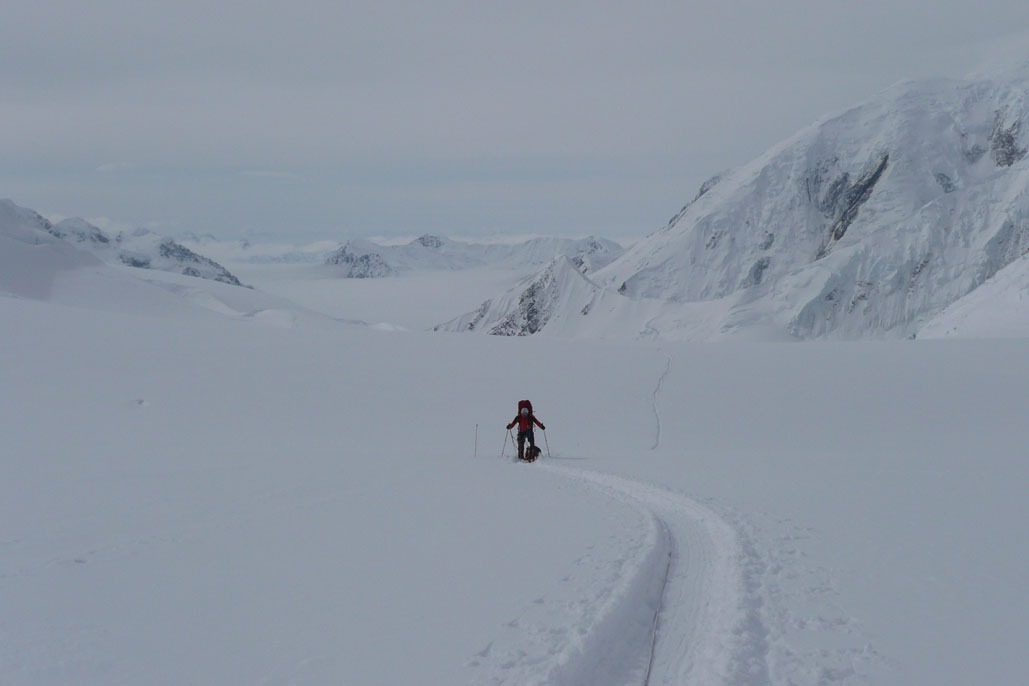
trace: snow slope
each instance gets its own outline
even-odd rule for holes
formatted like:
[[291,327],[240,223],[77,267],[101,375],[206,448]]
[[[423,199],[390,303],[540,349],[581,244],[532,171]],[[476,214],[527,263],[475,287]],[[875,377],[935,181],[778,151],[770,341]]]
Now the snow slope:
[[[566,322],[540,330],[545,335],[580,337],[638,335],[673,340],[709,340],[725,337],[873,339],[899,339],[916,335],[927,321],[1029,251],[1029,113],[1029,61],[1016,70],[965,81],[941,80],[898,84],[865,103],[806,128],[740,168],[713,178],[663,229],[640,241],[609,265],[589,274],[593,283],[633,301],[657,301],[637,306],[621,302],[613,295],[604,295],[607,307],[590,307],[574,327]],[[584,308],[594,296],[575,289],[553,296],[569,303],[551,306],[569,311]]]
[[435,327],[436,331],[484,331],[493,335],[524,336],[538,333],[552,321],[575,316],[576,312],[567,312],[569,302],[573,306],[598,292],[599,288],[588,279],[569,258],[561,256],[551,261],[540,273],[522,280],[500,297],[483,302],[477,311]]
[[919,330],[918,338],[973,337],[996,337],[1029,338],[1029,257],[1023,256],[1000,271],[980,287],[953,303]]
[[0,203],[0,296],[31,299],[52,304],[154,317],[177,316],[204,318],[244,318],[275,326],[292,326],[296,321],[305,320],[311,326],[324,326],[336,323],[324,315],[304,308],[283,298],[213,280],[203,279],[162,270],[133,268],[116,263],[109,264],[99,259],[94,252],[54,235],[50,223],[34,212]]
[[221,265],[197,253],[174,241],[144,229],[120,233],[112,237],[107,235],[99,228],[80,218],[66,219],[54,224],[33,211],[16,205],[10,200],[0,200],[0,234],[22,234],[28,228],[45,232],[95,255],[103,261],[112,264],[177,273],[189,276],[214,280],[238,286],[242,285],[237,278]]
[[689,301],[717,300],[747,293],[747,308],[758,308],[796,337],[904,337],[916,332],[920,321],[971,291],[1029,248],[1029,127],[1025,104],[1029,73],[1027,68],[998,81],[904,83],[851,110],[810,127],[715,184],[662,231],[637,245],[595,280],[615,286],[627,296]]
[[[21,281],[2,265],[0,366],[0,522],[0,684],[356,683],[495,684],[1023,684],[1026,676],[1026,485],[1024,394],[1029,378],[1025,339],[861,343],[691,345],[489,337],[378,330],[313,315],[301,306],[321,303],[320,285],[312,283],[312,299],[269,319],[197,305],[199,294],[143,284],[182,306],[156,310],[131,290],[97,285],[117,271],[75,251],[55,270],[57,289]],[[546,426],[544,459],[532,465],[513,464],[505,426],[521,397],[530,397]],[[36,267],[60,259],[25,242],[20,259]],[[257,292],[190,278],[215,299],[227,290],[275,300]],[[407,319],[397,309],[394,330],[422,316],[415,297]],[[58,287],[70,273],[78,280],[79,303]],[[364,288],[368,306],[393,291]]]

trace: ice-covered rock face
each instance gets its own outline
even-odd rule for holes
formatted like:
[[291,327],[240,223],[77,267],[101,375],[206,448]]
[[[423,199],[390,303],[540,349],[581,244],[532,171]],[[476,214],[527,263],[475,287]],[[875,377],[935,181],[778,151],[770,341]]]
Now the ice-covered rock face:
[[[180,270],[182,274],[209,279],[238,286],[242,285],[238,279],[220,264],[208,258],[198,254],[170,239],[162,239],[158,246],[158,256],[163,259],[163,264],[172,266]],[[155,268],[152,260],[150,267]]]
[[1029,65],[1000,81],[937,81],[903,84],[862,105],[808,128],[745,166],[709,181],[666,227],[636,244],[620,259],[593,274],[595,281],[628,297],[687,303],[732,299],[733,307],[761,311],[781,329],[800,337],[909,336],[917,330],[918,322],[969,292],[1029,248],[1029,102]]
[[553,318],[582,316],[582,303],[588,304],[598,289],[589,279],[582,275],[573,260],[562,256],[554,259],[542,270],[500,296],[487,300],[475,311],[435,327],[436,331],[467,332],[477,332],[503,336],[526,336],[540,333]]
[[827,221],[831,222],[825,237],[825,245],[819,250],[818,257],[823,257],[831,250],[832,246],[839,242],[855,219],[862,206],[868,201],[887,168],[889,161],[889,154],[885,152],[875,165],[852,182],[848,172],[843,172],[833,178],[829,186],[821,195],[818,207]]
[[548,306],[558,295],[555,291],[555,280],[553,270],[547,270],[537,279],[530,283],[521,294],[518,300],[517,308],[492,327],[489,332],[494,335],[515,336],[524,336],[534,334],[541,330],[549,318],[550,311]]
[[349,278],[379,278],[392,275],[394,271],[383,259],[378,253],[372,252],[354,251],[350,243],[341,247],[327,259],[326,264],[341,267],[340,275]]
[[[1019,144],[1023,121],[1020,116],[1010,117],[1007,108],[997,111],[994,127],[990,137],[990,149],[994,162],[1000,167],[1009,167],[1026,157],[1028,147]],[[1024,112],[1020,115],[1024,117]]]
[[443,240],[437,236],[426,234],[417,239],[417,243],[425,247],[432,249],[440,249],[443,245]]

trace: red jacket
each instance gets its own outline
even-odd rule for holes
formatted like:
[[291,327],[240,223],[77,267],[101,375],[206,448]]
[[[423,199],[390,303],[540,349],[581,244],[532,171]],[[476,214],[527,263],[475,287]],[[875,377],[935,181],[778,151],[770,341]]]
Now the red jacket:
[[526,417],[524,417],[519,414],[515,418],[507,427],[510,431],[517,423],[520,432],[528,430],[531,428],[533,422],[543,430],[545,430],[545,426],[532,414]]

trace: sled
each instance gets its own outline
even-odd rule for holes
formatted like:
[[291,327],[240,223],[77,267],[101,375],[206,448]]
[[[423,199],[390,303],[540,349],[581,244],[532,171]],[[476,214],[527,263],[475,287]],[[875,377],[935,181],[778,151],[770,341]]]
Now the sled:
[[533,445],[526,448],[525,453],[525,457],[521,460],[527,462],[532,462],[536,460],[541,454],[541,449],[537,446]]

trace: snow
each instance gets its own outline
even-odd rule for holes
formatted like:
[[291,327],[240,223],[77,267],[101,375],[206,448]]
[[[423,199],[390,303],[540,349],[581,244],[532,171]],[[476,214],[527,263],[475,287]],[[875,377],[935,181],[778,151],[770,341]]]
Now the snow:
[[[238,279],[217,263],[173,241],[143,229],[120,233],[112,237],[105,234],[101,229],[80,218],[69,218],[54,224],[32,210],[20,207],[9,199],[0,199],[0,227],[3,239],[36,244],[50,242],[41,234],[48,234],[78,247],[82,253],[90,253],[104,262],[116,265],[128,265],[136,268],[151,269],[210,279],[234,285],[241,285]],[[18,268],[24,261],[9,258],[11,269]]]
[[[735,338],[821,339],[902,339],[921,335],[921,326],[1029,252],[1029,129],[1025,103],[1029,85],[1029,61],[992,78],[903,82],[848,110],[820,121],[788,138],[746,164],[712,179],[664,228],[635,243],[622,256],[589,273],[591,288],[572,282],[567,290],[553,292],[538,308],[581,315],[550,318],[539,333],[566,338],[640,338],[699,342]],[[487,295],[489,301],[455,319],[444,320],[451,331],[481,319],[488,324],[471,330],[494,332],[492,323],[519,316],[526,299],[537,297],[527,289]]]
[[[591,684],[1023,684],[1029,674],[1026,577],[1029,561],[1025,402],[1029,365],[1026,337],[990,338],[1008,306],[991,297],[960,318],[961,340],[789,344],[738,341],[715,344],[461,335],[425,331],[450,301],[449,318],[480,301],[476,279],[510,288],[516,275],[440,271],[366,282],[326,278],[313,265],[249,266],[240,272],[255,290],[177,275],[112,266],[36,230],[0,233],[0,469],[0,684]],[[504,426],[522,397],[530,397],[548,432],[537,432],[545,454],[537,464],[514,464]]]
[[1029,318],[1026,313],[1029,302],[1029,257],[1024,256],[1003,269],[973,292],[955,302],[923,326],[919,333],[919,338],[976,337],[1029,338]]

